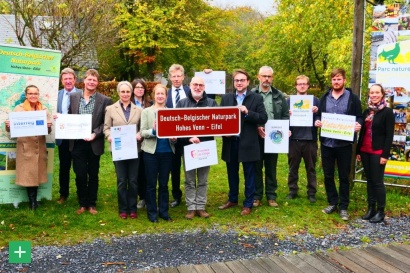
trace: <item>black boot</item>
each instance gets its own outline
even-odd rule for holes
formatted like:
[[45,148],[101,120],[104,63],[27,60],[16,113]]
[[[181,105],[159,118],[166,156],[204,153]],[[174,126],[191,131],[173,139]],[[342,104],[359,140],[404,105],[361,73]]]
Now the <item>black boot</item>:
[[37,197],[37,193],[38,187],[27,187],[27,192],[29,200],[29,208],[32,210],[36,210],[38,208]]
[[378,212],[368,221],[371,223],[379,223],[383,221],[385,216],[384,209],[385,208],[380,208],[376,211]]
[[369,205],[368,208],[368,210],[365,215],[361,217],[364,220],[370,220],[374,215],[375,217],[376,211],[375,205]]

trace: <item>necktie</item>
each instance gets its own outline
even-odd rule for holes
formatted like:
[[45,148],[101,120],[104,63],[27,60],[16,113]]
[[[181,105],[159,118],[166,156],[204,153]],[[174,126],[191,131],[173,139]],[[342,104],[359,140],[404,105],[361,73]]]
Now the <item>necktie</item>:
[[181,89],[178,88],[174,91],[178,92],[176,94],[175,100],[175,104],[177,104],[179,102],[180,98],[179,90]]

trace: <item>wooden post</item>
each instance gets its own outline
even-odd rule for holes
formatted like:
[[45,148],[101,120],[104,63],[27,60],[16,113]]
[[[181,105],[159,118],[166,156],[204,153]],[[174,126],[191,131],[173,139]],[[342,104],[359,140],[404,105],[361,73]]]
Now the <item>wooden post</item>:
[[[363,60],[364,31],[365,0],[354,0],[354,27],[353,34],[352,57],[351,80],[351,87],[354,93],[360,97],[361,91],[362,78]],[[350,182],[351,188],[355,185],[353,181],[355,174],[355,161],[356,143],[354,143],[352,156],[351,163],[351,170],[349,178]]]
[[354,0],[354,25],[353,36],[352,57],[351,80],[351,87],[353,91],[356,95],[360,96],[362,79],[363,57],[364,32],[364,14],[365,16],[364,4],[365,0]]

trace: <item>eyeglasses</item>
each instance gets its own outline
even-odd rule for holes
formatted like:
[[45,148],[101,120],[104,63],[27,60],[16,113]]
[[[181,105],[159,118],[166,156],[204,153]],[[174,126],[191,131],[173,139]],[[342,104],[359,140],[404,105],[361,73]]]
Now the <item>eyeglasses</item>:
[[307,83],[300,83],[295,85],[299,86],[309,86],[309,84]]
[[39,93],[27,93],[27,96],[39,96]]
[[234,82],[237,83],[243,83],[247,81],[246,79],[234,79]]
[[204,87],[205,85],[204,84],[192,83],[191,84],[192,86],[197,87]]
[[263,78],[269,78],[267,79],[274,77],[271,75],[259,75]]

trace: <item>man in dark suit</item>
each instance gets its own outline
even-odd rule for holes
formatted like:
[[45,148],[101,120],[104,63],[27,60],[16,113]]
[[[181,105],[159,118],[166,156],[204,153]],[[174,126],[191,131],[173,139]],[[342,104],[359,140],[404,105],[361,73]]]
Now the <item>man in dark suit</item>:
[[241,112],[241,128],[239,136],[223,137],[222,158],[226,163],[228,176],[229,186],[228,202],[218,208],[222,210],[230,208],[238,205],[239,185],[239,163],[242,162],[245,181],[245,201],[244,199],[241,215],[246,215],[250,214],[253,205],[255,189],[255,178],[256,162],[260,159],[261,153],[258,138],[258,125],[262,125],[266,123],[268,119],[262,96],[252,91],[248,90],[250,79],[248,73],[243,70],[237,70],[233,72],[234,92],[223,95],[220,106],[238,106]]
[[70,101],[69,114],[92,114],[92,133],[90,138],[74,140],[70,140],[70,149],[73,160],[73,168],[76,175],[76,179],[77,193],[80,206],[76,214],[81,214],[87,210],[92,214],[97,214],[96,206],[99,178],[98,179],[99,169],[100,157],[104,152],[104,136],[103,132],[105,112],[105,108],[113,103],[111,99],[97,92],[99,75],[97,71],[93,69],[89,69],[85,74],[84,83],[84,91],[75,93],[70,96]]
[[[71,154],[69,150],[69,140],[63,139],[56,139],[55,142],[58,147],[59,155],[59,181],[60,191],[59,189],[60,196],[56,203],[62,204],[66,201],[69,195],[69,187],[70,175],[71,163],[72,159]],[[74,93],[81,90],[75,88],[76,76],[74,70],[70,68],[66,68],[61,71],[60,77],[62,84],[64,88],[59,91],[58,95],[57,108],[57,112],[61,114],[68,114],[68,110],[70,103],[70,94]]]
[[[175,108],[178,102],[183,99],[187,97],[190,92],[190,88],[187,86],[183,86],[184,74],[184,67],[178,64],[173,64],[169,69],[169,78],[172,84],[171,88],[168,90],[168,94],[166,104],[166,108]],[[172,207],[176,207],[181,203],[182,193],[180,186],[181,163],[182,149],[181,145],[178,141],[175,145],[175,151],[172,162],[173,163],[171,173],[172,189],[172,193],[174,200],[170,205]]]

